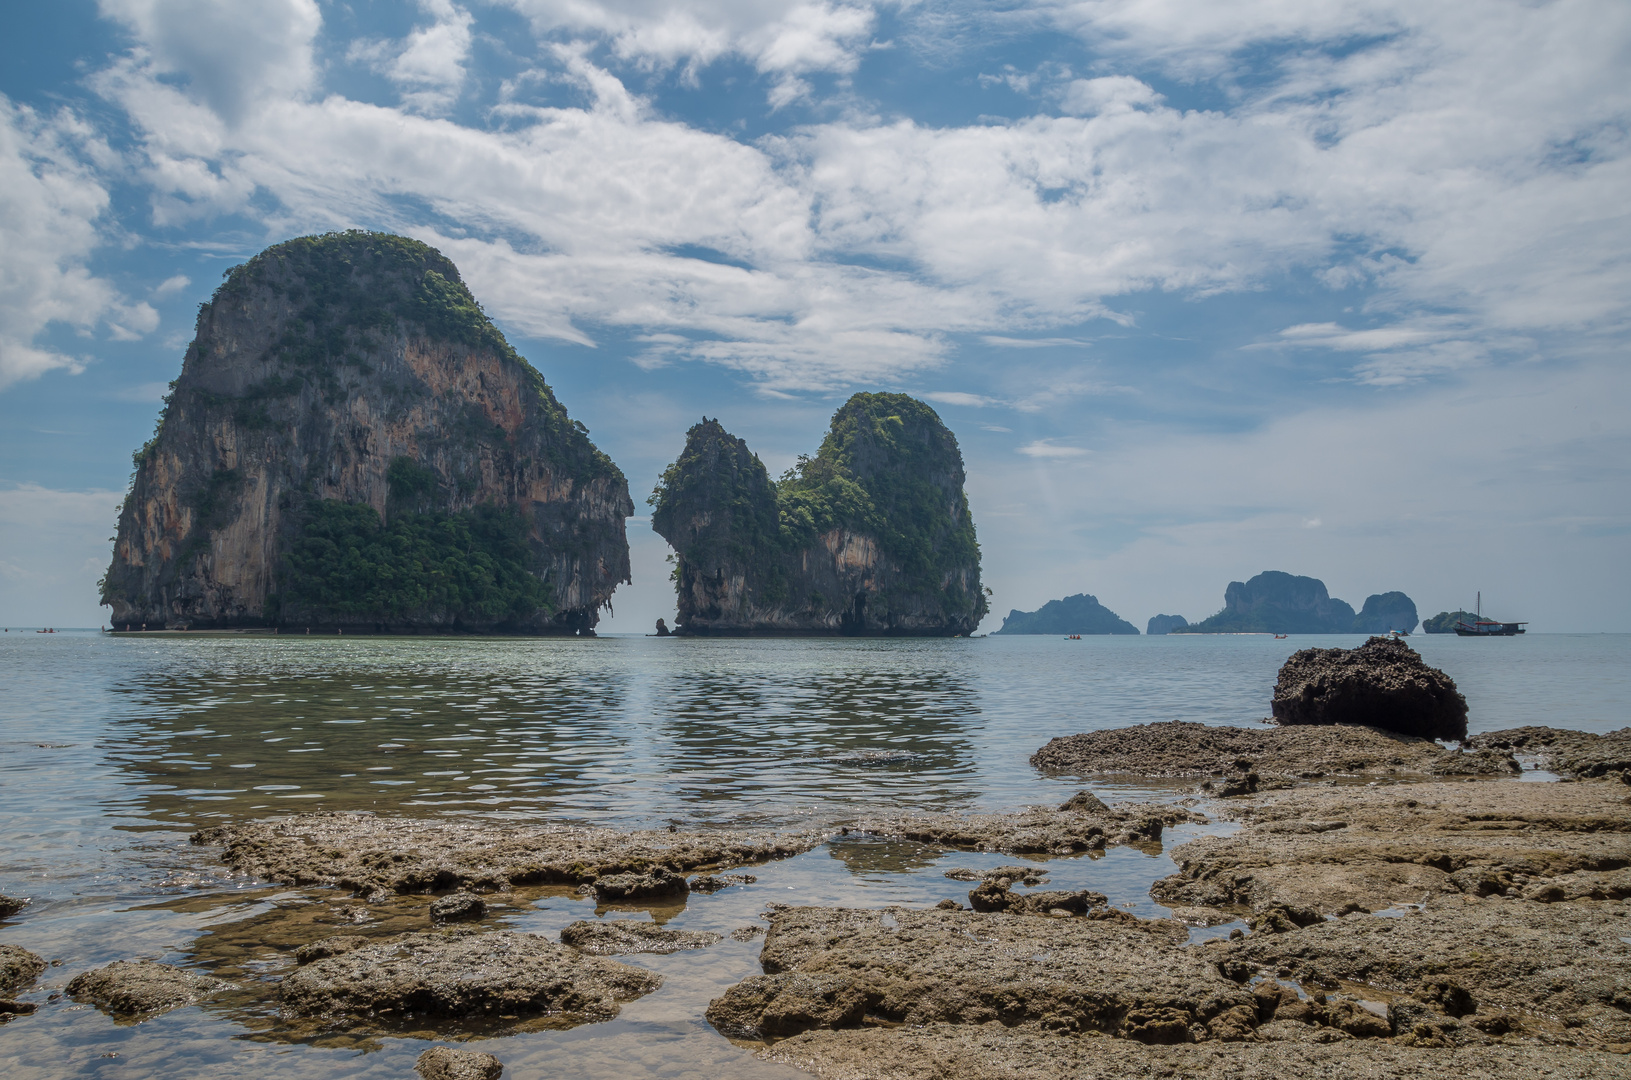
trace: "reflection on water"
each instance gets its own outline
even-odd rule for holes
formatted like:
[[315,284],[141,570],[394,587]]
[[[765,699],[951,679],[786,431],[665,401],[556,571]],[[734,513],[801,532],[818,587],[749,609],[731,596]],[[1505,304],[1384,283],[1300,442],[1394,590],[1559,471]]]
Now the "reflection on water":
[[[1252,724],[1264,715],[1277,668],[1296,647],[1358,644],[1359,638],[996,639],[967,641],[357,640],[186,637],[122,639],[69,633],[0,636],[0,892],[36,898],[20,918],[0,925],[0,939],[62,962],[22,996],[41,1008],[0,1028],[0,1075],[19,1078],[196,1076],[310,1079],[408,1077],[424,1039],[311,1037],[279,1024],[274,989],[299,943],[332,933],[388,934],[427,926],[424,897],[367,906],[323,890],[272,890],[234,879],[185,836],[213,819],[317,808],[566,819],[618,826],[806,823],[882,809],[1002,809],[1063,802],[1082,781],[1036,775],[1027,758],[1052,736],[1166,719]],[[576,918],[642,918],[721,934],[754,923],[769,903],[922,906],[965,897],[971,884],[942,877],[953,866],[979,871],[1025,859],[852,837],[753,870],[759,881],[662,907],[601,908],[574,890],[532,889],[496,897],[488,923],[551,936]],[[607,1023],[482,1039],[514,1076],[797,1078],[719,1037],[701,1018],[706,1002],[758,969],[759,942],[729,940],[701,952],[627,958],[664,975],[664,985]],[[1631,637],[1532,636],[1491,641],[1413,637],[1412,644],[1455,678],[1470,704],[1473,731],[1542,722],[1603,732],[1631,721]],[[232,995],[129,1026],[52,994],[86,968],[140,955],[213,968],[241,985]],[[1141,915],[1159,915],[1148,885],[1174,868],[1167,852],[1124,848],[1044,861],[1050,889],[1096,889]],[[1131,789],[1092,784],[1106,798],[1173,797],[1188,785]],[[1168,835],[1169,846],[1208,830],[1187,826]]]

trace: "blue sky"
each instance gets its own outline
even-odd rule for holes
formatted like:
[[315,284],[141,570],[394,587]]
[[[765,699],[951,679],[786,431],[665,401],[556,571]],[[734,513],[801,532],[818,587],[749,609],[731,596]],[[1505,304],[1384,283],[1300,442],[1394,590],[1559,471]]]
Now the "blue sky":
[[[628,475],[638,506],[699,417],[716,415],[778,471],[816,446],[834,408],[856,389],[902,390],[931,400],[960,440],[997,613],[1086,590],[1138,625],[1159,611],[1201,618],[1220,607],[1225,583],[1270,568],[1315,575],[1357,608],[1368,593],[1403,588],[1427,615],[1484,593],[1494,613],[1552,631],[1631,631],[1631,210],[1631,7],[1617,1],[1293,4],[1277,0],[1038,0],[995,4],[898,0],[428,0],[415,4],[302,0],[67,0],[0,12],[0,623],[98,624],[95,594],[133,450],[149,435],[202,303],[230,265],[293,235],[344,227],[386,229],[425,239],[450,255],[496,320]],[[672,610],[662,544],[641,516],[630,521],[635,583],[618,591],[609,629],[638,631]]]

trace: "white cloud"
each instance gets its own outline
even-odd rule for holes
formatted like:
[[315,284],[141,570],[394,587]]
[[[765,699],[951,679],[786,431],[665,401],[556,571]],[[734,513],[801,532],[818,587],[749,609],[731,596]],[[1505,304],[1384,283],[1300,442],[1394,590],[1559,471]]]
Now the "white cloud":
[[474,19],[467,10],[446,0],[421,0],[420,8],[435,19],[431,25],[416,28],[402,41],[369,40],[354,42],[348,51],[348,59],[364,62],[400,87],[404,105],[415,111],[430,114],[445,113],[456,101],[466,79]]
[[981,395],[963,392],[937,391],[924,393],[919,396],[935,403],[959,407],[971,407],[976,408],[989,406],[998,403],[992,399]]
[[152,290],[153,297],[158,298],[166,297],[187,288],[191,283],[191,279],[183,274],[176,274],[163,281]]
[[1049,439],[1042,439],[1017,448],[1018,453],[1034,458],[1051,459],[1077,458],[1087,456],[1090,452],[1084,448],[1060,445]]
[[323,21],[315,0],[257,0],[248,4],[225,0],[98,0],[103,14],[124,23],[141,43],[141,57],[154,73],[186,77],[188,94],[228,121],[239,121],[263,104],[306,94],[316,77],[311,45]]
[[0,283],[0,388],[56,369],[83,370],[85,359],[36,344],[37,337],[54,323],[89,332],[105,319],[114,337],[135,337],[156,327],[157,313],[145,303],[127,305],[112,284],[88,271],[86,261],[100,243],[97,225],[110,204],[107,188],[87,159],[102,156],[106,150],[71,113],[45,118],[0,96]]

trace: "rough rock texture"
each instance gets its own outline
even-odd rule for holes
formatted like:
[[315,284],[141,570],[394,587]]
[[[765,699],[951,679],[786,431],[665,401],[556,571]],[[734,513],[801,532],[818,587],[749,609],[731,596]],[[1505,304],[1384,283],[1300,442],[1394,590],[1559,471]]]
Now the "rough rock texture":
[[295,951],[296,962],[302,965],[355,950],[369,944],[369,939],[359,935],[340,935],[301,945]]
[[1490,1034],[1539,1038],[1552,1042],[1631,1051],[1631,946],[1621,939],[1631,935],[1631,906],[1623,903],[1543,903],[1522,900],[1454,898],[1399,917],[1354,914],[1281,933],[1258,933],[1217,950],[1257,971],[1298,981],[1307,991],[1336,990],[1343,984],[1361,984],[1394,997],[1394,1017],[1410,1017],[1397,1034],[1414,1036],[1417,1023],[1434,1030],[1421,1036],[1448,1044],[1482,1041]]
[[503,1071],[503,1064],[491,1054],[442,1046],[437,1046],[424,1051],[415,1062],[414,1070],[425,1080],[499,1080]]
[[1111,635],[1138,635],[1137,628],[1105,607],[1092,595],[1078,594],[1047,602],[1036,612],[1023,612],[1013,608],[995,634],[1024,635],[1052,634]]
[[1241,778],[1254,773],[1263,779],[1311,779],[1330,776],[1422,777],[1434,775],[1510,775],[1520,771],[1517,763],[1504,753],[1463,753],[1448,751],[1435,742],[1369,727],[1343,725],[1242,728],[1173,721],[1054,738],[1031,757],[1031,764],[1042,771],[1083,775],[1120,773],[1151,777],[1200,776]]
[[1180,615],[1173,615],[1159,614],[1150,618],[1147,623],[1146,635],[1164,635],[1188,626],[1189,624],[1186,618]]
[[871,1018],[891,1023],[1025,1026],[1040,1031],[1101,1033],[1148,1042],[1184,1042],[1208,1034],[1244,1037],[1257,1022],[1251,992],[1222,976],[1210,958],[1158,934],[1142,933],[1118,923],[944,910],[789,908],[776,911],[760,957],[766,974],[747,979],[710,1004],[705,1016],[722,1032],[732,1037],[777,1039],[820,1028],[856,1028]]
[[31,901],[27,898],[16,898],[0,894],[0,919],[8,919],[20,913]]
[[460,887],[496,891],[512,885],[590,883],[609,875],[650,873],[656,866],[681,874],[695,870],[736,866],[799,854],[823,842],[825,834],[631,831],[551,825],[499,826],[473,822],[378,817],[366,814],[324,812],[218,826],[193,835],[193,843],[221,845],[224,863],[240,873],[284,884],[349,888],[366,895],[378,892],[423,893]]
[[1357,909],[1371,911],[1439,896],[1487,896],[1495,893],[1539,899],[1631,897],[1631,812],[1618,785],[1502,782],[1438,782],[1377,787],[1343,785],[1261,793],[1236,811],[1248,826],[1235,836],[1202,838],[1171,851],[1180,872],[1156,882],[1150,894],[1163,905],[1198,905],[1239,910],[1259,910],[1278,903],[1334,916]]
[[1564,730],[1541,726],[1526,726],[1474,735],[1467,743],[1474,748],[1501,753],[1513,753],[1533,758],[1541,768],[1583,779],[1608,778],[1631,783],[1631,727],[1603,734]]
[[753,875],[725,874],[721,875],[711,874],[703,874],[692,878],[689,885],[691,891],[711,894],[732,886],[756,883],[757,878]]
[[[1067,1036],[1001,1028],[935,1024],[922,1028],[811,1031],[767,1047],[757,1056],[807,1071],[824,1080],[1124,1080],[1147,1077],[1186,1080],[1445,1080],[1604,1080],[1631,1076],[1631,1060],[1624,1055],[1551,1046],[1505,1045],[1423,1049],[1354,1038],[1298,1023],[1267,1024],[1256,1030],[1267,1042],[1208,1042],[1200,1045],[1154,1046],[1118,1039]],[[1313,1041],[1317,1031],[1325,1041]]]
[[1283,725],[1365,725],[1428,739],[1461,740],[1467,736],[1467,704],[1451,679],[1441,671],[1427,666],[1416,652],[1401,640],[1374,636],[1356,649],[1304,649],[1293,654],[1280,669],[1272,700],[1272,716]]
[[439,923],[461,921],[478,920],[486,914],[486,902],[481,898],[471,893],[462,891],[436,899],[430,906],[430,914],[433,921]]
[[231,984],[199,972],[147,960],[117,961],[102,968],[80,973],[67,984],[67,993],[76,999],[94,1004],[106,1012],[121,1016],[148,1017],[181,1007],[195,1004],[214,993],[232,988]]
[[561,931],[561,943],[594,955],[616,955],[638,953],[668,954],[684,950],[706,948],[723,940],[722,936],[713,932],[673,930],[661,927],[653,923],[624,919],[611,921],[581,920],[571,923]]
[[410,1017],[489,1018],[559,1014],[588,1023],[616,1016],[620,1002],[652,992],[662,980],[651,972],[594,956],[521,932],[464,930],[403,935],[303,965],[284,978],[279,987],[280,1010],[285,1017],[372,1018],[401,1021]]
[[[201,314],[156,436],[138,454],[102,596],[116,628],[263,627],[570,633],[591,631],[617,584],[630,578],[625,519],[634,511],[625,478],[483,314],[450,261],[424,244],[393,235],[353,232],[289,240],[234,269]],[[389,523],[415,513],[459,514],[490,506],[517,513],[522,571],[542,580],[548,595],[520,608],[463,603],[432,582],[392,582],[402,596],[381,608],[375,580],[354,582],[359,595],[299,594],[289,584],[288,555],[322,503],[329,500],[369,507]]]
[[642,872],[628,872],[599,877],[589,886],[599,902],[633,901],[681,896],[688,894],[689,886],[684,874],[659,865]]
[[0,992],[8,992],[31,984],[47,967],[46,962],[37,955],[19,946],[7,945],[0,945]]
[[947,636],[971,634],[986,611],[975,532],[964,491],[964,466],[955,438],[927,404],[901,394],[857,394],[838,410],[818,453],[775,483],[745,443],[708,419],[690,429],[681,457],[665,471],[653,496],[653,528],[676,549],[677,633],[696,635],[765,634]]
[[1204,820],[1201,816],[1183,808],[1165,805],[1138,805],[1127,811],[1111,810],[1089,794],[1097,809],[1073,799],[1058,809],[1035,807],[1012,814],[931,814],[859,819],[850,829],[860,832],[955,848],[1016,854],[1063,854],[1102,849],[1110,845],[1138,845],[1158,843],[1167,825]]

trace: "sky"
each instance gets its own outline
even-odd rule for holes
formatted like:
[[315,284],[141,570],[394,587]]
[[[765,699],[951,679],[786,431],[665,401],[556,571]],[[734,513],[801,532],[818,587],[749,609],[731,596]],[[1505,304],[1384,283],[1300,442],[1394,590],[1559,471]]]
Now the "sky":
[[[1347,0],[422,0],[418,4],[316,0],[62,0],[0,7],[0,624],[100,625],[97,590],[135,450],[150,434],[204,303],[230,267],[289,237],[357,226],[424,239],[452,258],[487,311],[628,476],[637,509],[702,416],[717,417],[778,473],[817,446],[834,410],[856,390],[897,390],[929,400],[960,441],[994,615],[1085,591],[1140,627],[1157,612],[1200,619],[1220,608],[1226,584],[1270,568],[1315,576],[1357,608],[1368,594],[1402,588],[1425,615],[1473,604],[1539,632],[1631,632],[1631,5],[1619,0]],[[635,633],[674,613],[663,544],[642,515],[628,522],[634,571],[602,629]]]

